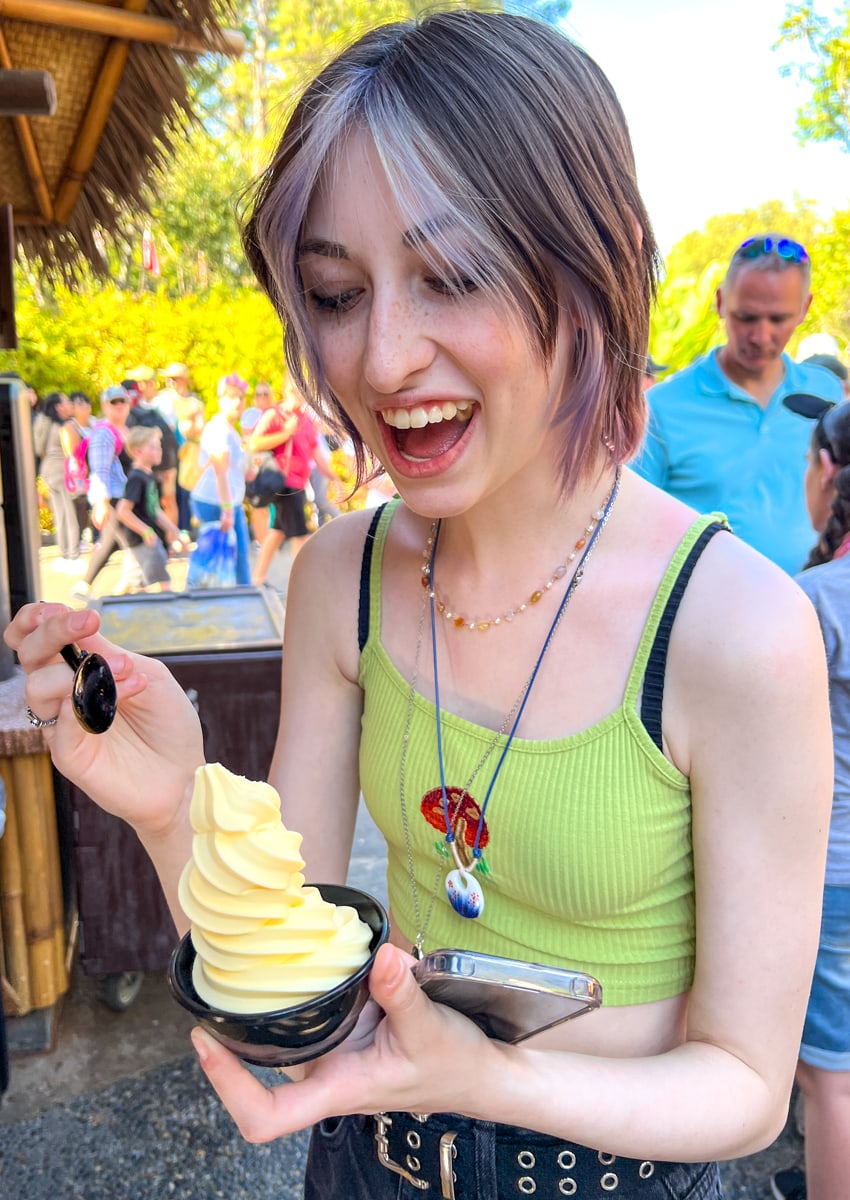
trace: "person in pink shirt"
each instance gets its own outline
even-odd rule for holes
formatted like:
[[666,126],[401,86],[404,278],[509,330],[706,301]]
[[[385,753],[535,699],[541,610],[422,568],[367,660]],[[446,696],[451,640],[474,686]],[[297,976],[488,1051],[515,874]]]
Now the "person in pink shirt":
[[261,543],[252,579],[255,585],[264,584],[274,556],[285,540],[289,538],[293,560],[311,532],[307,520],[308,499],[306,492],[318,444],[318,432],[313,420],[304,407],[300,396],[291,388],[287,388],[283,399],[263,413],[250,435],[250,449],[253,454],[272,452],[277,465],[287,479],[287,488],[275,497],[273,518],[267,535]]

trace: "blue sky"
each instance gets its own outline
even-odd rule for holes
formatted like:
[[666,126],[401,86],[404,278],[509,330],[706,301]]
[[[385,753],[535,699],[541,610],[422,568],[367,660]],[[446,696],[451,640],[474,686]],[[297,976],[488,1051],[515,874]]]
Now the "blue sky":
[[[775,198],[792,204],[796,195],[815,201],[823,216],[850,205],[850,154],[841,151],[837,143],[800,146],[795,139],[795,114],[808,92],[792,77],[780,77],[779,66],[805,51],[801,45],[773,50],[786,9],[785,0],[574,0],[564,29],[600,63],[616,90],[626,113],[635,147],[639,181],[662,252],[666,253],[680,236],[703,225],[710,215],[753,207]],[[824,15],[832,15],[833,7],[822,0],[817,7]]]

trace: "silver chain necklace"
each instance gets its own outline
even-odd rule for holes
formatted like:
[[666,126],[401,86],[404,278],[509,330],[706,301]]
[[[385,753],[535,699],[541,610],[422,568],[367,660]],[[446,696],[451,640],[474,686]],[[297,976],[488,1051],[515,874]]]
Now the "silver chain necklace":
[[[481,859],[475,859],[471,865],[465,865],[459,859],[452,832],[463,799],[496,748],[500,739],[517,719],[539,670],[542,658],[561,622],[574,592],[581,580],[593,549],[608,520],[619,489],[621,470],[617,467],[613,485],[604,508],[604,513],[587,545],[568,586],[540,653],[514,704],[495,733],[458,796],[454,817],[447,822],[447,838],[449,853],[456,863],[456,869],[450,873],[453,885],[468,888],[470,877]],[[437,867],[427,909],[423,920],[420,907],[406,799],[406,766],[426,614],[433,597],[430,589],[423,589],[423,598],[419,616],[414,664],[409,687],[400,759],[399,792],[408,872],[417,931],[411,952],[418,960],[423,957],[425,940],[436,902],[444,866],[442,862]],[[483,909],[483,899],[475,912],[461,912],[452,899],[451,903],[461,915],[478,916]],[[510,744],[503,751],[497,772]],[[495,774],[488,790],[488,797],[495,781]],[[511,731],[511,739],[516,731],[515,724]],[[483,825],[483,811],[480,820]]]

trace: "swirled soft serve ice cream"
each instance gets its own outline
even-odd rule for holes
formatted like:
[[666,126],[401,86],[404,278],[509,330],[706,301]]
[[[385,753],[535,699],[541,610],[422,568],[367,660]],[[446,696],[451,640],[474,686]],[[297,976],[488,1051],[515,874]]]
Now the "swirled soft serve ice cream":
[[209,764],[196,771],[190,814],[193,831],[193,854],[179,881],[180,904],[192,923],[192,941],[196,952],[192,980],[199,997],[215,1008],[238,1013],[261,1013],[292,1007],[328,991],[355,973],[369,956],[371,931],[354,909],[325,901],[316,887],[305,886],[300,853],[301,836],[282,824],[278,793],[268,784],[238,777],[219,764]]

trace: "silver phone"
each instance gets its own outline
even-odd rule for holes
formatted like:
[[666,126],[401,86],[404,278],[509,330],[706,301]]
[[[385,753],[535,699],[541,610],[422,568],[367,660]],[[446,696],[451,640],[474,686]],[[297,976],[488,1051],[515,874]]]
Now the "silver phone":
[[459,1011],[477,1024],[489,1037],[515,1044],[565,1021],[598,1008],[602,1002],[602,985],[593,977],[584,973],[462,950],[440,949],[428,954],[413,967],[413,974],[430,999]]

